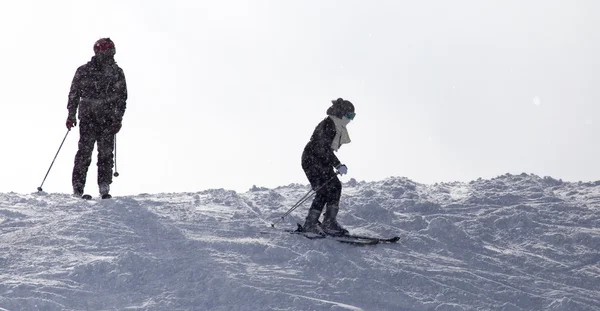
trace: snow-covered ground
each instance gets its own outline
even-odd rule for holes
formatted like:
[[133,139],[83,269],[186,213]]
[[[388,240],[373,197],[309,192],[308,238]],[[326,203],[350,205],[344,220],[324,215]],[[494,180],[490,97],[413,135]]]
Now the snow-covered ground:
[[309,203],[299,208],[272,229],[270,225],[308,191],[308,186],[295,184],[272,189],[254,188],[245,193],[216,189],[190,193],[143,194],[104,200],[83,201],[64,194],[28,194],[0,193],[0,310],[600,310],[600,183],[569,183],[522,173],[466,183],[419,184],[405,178],[391,178],[376,182],[345,182],[339,219],[352,233],[385,237],[400,236],[400,243],[371,246],[353,246],[330,240],[312,240],[280,231],[303,221]]

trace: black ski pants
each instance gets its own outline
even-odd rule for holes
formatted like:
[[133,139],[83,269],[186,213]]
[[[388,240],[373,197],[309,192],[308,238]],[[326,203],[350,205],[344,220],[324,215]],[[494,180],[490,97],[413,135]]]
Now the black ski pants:
[[302,160],[302,167],[310,183],[313,190],[319,189],[316,193],[316,195],[311,205],[310,210],[315,210],[322,212],[325,205],[339,205],[341,195],[342,185],[332,167],[320,165],[320,163],[315,163],[309,160]]
[[111,184],[114,162],[113,158],[114,138],[111,127],[101,123],[81,120],[80,125],[80,139],[78,145],[78,150],[75,157],[72,179],[73,188],[83,192],[86,182],[87,171],[90,165],[94,146],[97,141],[98,156],[97,160],[98,172],[98,184]]

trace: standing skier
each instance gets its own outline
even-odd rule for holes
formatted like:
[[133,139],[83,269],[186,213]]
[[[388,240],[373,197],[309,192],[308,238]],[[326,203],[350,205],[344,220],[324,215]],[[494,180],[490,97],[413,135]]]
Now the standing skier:
[[[334,153],[344,144],[350,143],[350,138],[346,126],[355,117],[354,106],[350,101],[340,98],[332,101],[332,105],[327,111],[328,116],[317,125],[309,141],[305,147],[302,156],[302,167],[313,189],[318,190],[310,208],[303,227],[303,231],[321,234],[340,235],[349,233],[337,221],[342,185],[336,174],[347,174],[347,167],[339,161]],[[323,223],[319,224],[319,218],[325,205],[326,207]],[[333,168],[337,169],[335,173]]]
[[86,177],[96,141],[98,148],[98,182],[100,195],[104,199],[111,197],[109,193],[112,180],[114,140],[122,125],[122,120],[126,107],[127,91],[124,73],[114,60],[116,51],[114,43],[110,38],[102,38],[95,42],[93,48],[95,55],[88,63],[79,67],[74,76],[71,86],[68,99],[68,116],[66,125],[69,130],[77,124],[76,114],[79,107],[80,137],[72,175],[73,195],[79,197],[83,195],[86,182]]

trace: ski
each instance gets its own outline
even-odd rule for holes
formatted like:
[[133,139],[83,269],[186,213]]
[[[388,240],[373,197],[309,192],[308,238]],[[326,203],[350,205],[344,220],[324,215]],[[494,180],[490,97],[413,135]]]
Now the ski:
[[400,238],[396,236],[391,238],[382,238],[349,234],[336,236],[334,235],[321,235],[313,233],[309,233],[303,232],[303,228],[299,223],[297,229],[293,230],[285,230],[286,232],[294,234],[300,234],[310,239],[317,239],[326,238],[335,240],[342,243],[352,244],[359,245],[375,245],[381,243],[396,243]]
[[373,240],[377,241],[381,243],[396,243],[400,240],[400,236],[396,236],[389,238],[384,238],[367,236],[357,235],[348,234],[346,235],[342,235],[339,237],[344,237],[355,238],[360,239]]
[[351,237],[339,236],[323,235],[312,233],[305,232],[294,230],[284,230],[291,234],[296,234],[301,235],[309,239],[325,239],[334,240],[341,243],[356,245],[374,245],[379,244],[379,241],[366,239],[355,238]]
[[[92,196],[88,194],[85,194],[79,197],[80,198],[86,200],[92,200],[93,198]],[[105,194],[101,196],[101,199],[110,199],[113,197],[109,194]],[[77,197],[79,196],[74,196]]]
[[[337,237],[342,237],[353,238],[358,239],[373,240],[383,243],[394,243],[399,242],[400,238],[399,236],[395,236],[390,238],[385,238],[369,236],[357,235],[349,234],[346,234],[342,235],[337,235]],[[303,231],[302,225],[298,224],[297,223],[298,227],[295,231]]]

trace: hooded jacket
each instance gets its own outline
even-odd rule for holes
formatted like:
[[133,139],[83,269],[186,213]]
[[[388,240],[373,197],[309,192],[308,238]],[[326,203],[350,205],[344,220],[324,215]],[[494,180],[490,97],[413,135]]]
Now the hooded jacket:
[[[351,102],[341,98],[332,101],[332,106],[328,108],[327,113],[328,116],[317,125],[309,141],[305,147],[302,156],[302,165],[305,169],[310,166],[317,166],[324,168],[338,167],[341,163],[334,153],[342,144],[350,142],[348,134],[343,123],[342,119],[346,113],[355,111],[354,106]],[[336,126],[333,117],[340,121]],[[334,139],[338,140],[334,144]]]
[[69,94],[67,108],[69,111],[69,118],[73,120],[79,107],[79,119],[83,121],[98,121],[102,123],[115,122],[121,122],[126,109],[127,91],[125,76],[123,71],[112,58],[105,61],[101,62],[96,55],[88,63],[79,67],[76,72],[72,82]]

